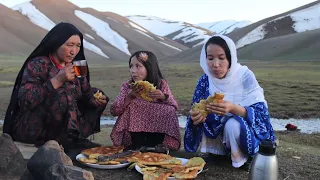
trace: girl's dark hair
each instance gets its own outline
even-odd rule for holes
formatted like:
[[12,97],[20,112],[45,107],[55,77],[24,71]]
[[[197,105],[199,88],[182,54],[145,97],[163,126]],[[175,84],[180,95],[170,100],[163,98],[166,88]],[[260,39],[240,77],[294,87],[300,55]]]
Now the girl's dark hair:
[[205,50],[206,56],[207,58],[207,48],[209,44],[213,44],[218,45],[225,51],[226,57],[229,62],[229,69],[231,66],[231,55],[230,50],[225,40],[222,38],[218,36],[214,36],[212,37],[207,41],[205,45]]
[[[147,76],[145,80],[149,82],[155,86],[159,89],[161,88],[161,80],[164,79],[159,67],[158,63],[157,58],[152,52],[148,51],[138,51],[134,53],[133,53],[129,60],[129,69],[130,67],[131,61],[134,56],[138,59],[139,62],[143,64],[147,71]],[[140,57],[140,53],[146,53],[148,57],[144,60]],[[133,79],[132,80],[133,82]]]

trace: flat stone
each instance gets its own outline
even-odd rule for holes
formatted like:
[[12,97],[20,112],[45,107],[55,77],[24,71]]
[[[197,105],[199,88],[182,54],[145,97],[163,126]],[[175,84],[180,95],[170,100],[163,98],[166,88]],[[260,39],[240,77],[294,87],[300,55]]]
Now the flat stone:
[[20,176],[23,174],[24,170],[26,167],[22,153],[21,153],[9,134],[3,133],[1,137],[0,138],[0,172],[4,174],[5,175],[16,175]]

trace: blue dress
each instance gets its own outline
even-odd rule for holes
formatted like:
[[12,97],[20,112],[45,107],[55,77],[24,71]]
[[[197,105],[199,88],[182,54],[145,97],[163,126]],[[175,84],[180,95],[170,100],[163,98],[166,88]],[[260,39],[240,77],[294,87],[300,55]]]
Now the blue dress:
[[[247,112],[247,117],[245,118],[235,115],[228,116],[227,118],[233,118],[237,120],[240,124],[240,147],[242,152],[252,156],[258,151],[260,142],[263,140],[268,139],[275,141],[275,137],[274,132],[272,126],[270,122],[270,117],[267,108],[263,102],[260,102],[244,107]],[[187,122],[185,130],[184,141],[184,147],[186,152],[196,152],[200,144],[203,135],[214,139],[223,133],[225,123],[228,121],[222,120],[221,122],[222,116],[214,114],[209,114],[203,124],[193,125],[190,115],[187,118]],[[198,81],[193,97],[192,104],[198,102],[202,99],[206,99],[209,95],[209,86],[208,77],[205,73]],[[231,150],[226,149],[227,153]]]

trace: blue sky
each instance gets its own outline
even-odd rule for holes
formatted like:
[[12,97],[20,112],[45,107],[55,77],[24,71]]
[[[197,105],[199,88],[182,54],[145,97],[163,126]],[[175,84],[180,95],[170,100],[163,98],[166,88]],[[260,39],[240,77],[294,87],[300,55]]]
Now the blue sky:
[[[223,20],[249,20],[253,22],[284,12],[314,1],[315,0],[68,0],[80,7],[91,7],[100,11],[109,11],[117,13],[121,15],[151,15],[171,20],[186,21],[184,22],[194,23],[211,22]],[[9,7],[13,6],[27,0],[1,0],[1,3]]]

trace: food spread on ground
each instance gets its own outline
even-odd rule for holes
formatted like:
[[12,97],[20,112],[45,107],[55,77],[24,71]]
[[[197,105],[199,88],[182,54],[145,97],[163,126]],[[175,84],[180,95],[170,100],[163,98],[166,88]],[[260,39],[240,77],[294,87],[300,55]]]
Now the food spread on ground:
[[148,101],[152,101],[152,98],[151,98],[147,95],[151,92],[156,90],[156,87],[152,84],[147,81],[138,81],[134,82],[130,84],[133,88],[137,89],[141,89],[141,91],[139,93],[140,97],[145,100]]
[[201,112],[200,113],[205,117],[208,117],[206,116],[210,113],[206,110],[206,105],[210,103],[218,103],[222,101],[224,97],[224,94],[222,93],[215,93],[214,96],[210,96],[206,99],[205,100],[203,99],[199,101],[201,102],[197,103],[194,103],[192,107],[193,110],[197,110]]
[[198,174],[203,168],[206,163],[201,157],[195,157],[190,159],[186,159],[173,157],[169,155],[160,153],[149,152],[129,151],[131,152],[124,156],[116,156],[116,158],[107,159],[106,161],[101,161],[100,157],[110,157],[121,154],[125,154],[127,151],[123,152],[124,148],[123,146],[102,146],[104,147],[99,147],[87,149],[82,151],[81,154],[82,154],[81,158],[77,158],[77,160],[83,163],[99,165],[118,165],[123,162],[128,163],[134,163],[128,168],[138,166],[139,170],[136,167],[137,171],[142,172],[144,180],[166,180],[167,178],[186,179],[192,179],[196,178]]

